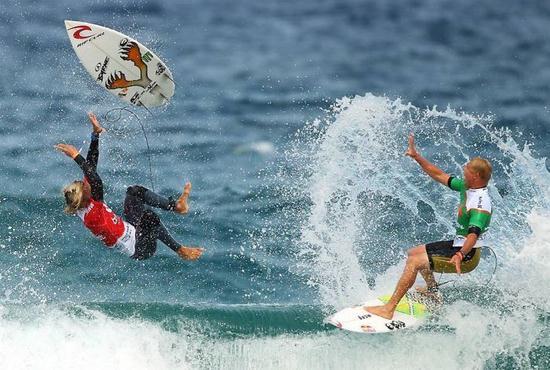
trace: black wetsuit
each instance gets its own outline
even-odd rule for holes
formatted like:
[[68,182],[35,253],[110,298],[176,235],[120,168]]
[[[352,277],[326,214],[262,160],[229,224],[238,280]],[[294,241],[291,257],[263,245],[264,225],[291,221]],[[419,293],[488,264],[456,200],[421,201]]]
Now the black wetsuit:
[[[161,196],[142,186],[138,185],[134,185],[127,188],[124,204],[124,220],[136,228],[136,237],[135,252],[131,257],[140,260],[147,259],[155,254],[157,246],[157,239],[161,241],[174,251],[176,252],[181,245],[173,238],[162,223],[159,217],[150,207],[160,208],[169,211],[173,211],[175,207],[175,201]],[[96,170],[99,156],[99,135],[93,133],[86,159],[79,155],[75,158],[76,163],[79,165],[91,187],[91,193],[94,200],[103,202],[103,184],[101,179]]]

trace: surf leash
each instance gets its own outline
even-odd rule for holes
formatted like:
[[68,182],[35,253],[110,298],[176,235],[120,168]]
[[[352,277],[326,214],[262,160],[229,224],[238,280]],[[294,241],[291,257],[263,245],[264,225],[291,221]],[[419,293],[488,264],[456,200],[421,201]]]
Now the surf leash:
[[[124,107],[119,107],[108,110],[104,115],[103,120],[108,124],[114,124],[118,122],[122,119],[122,112],[124,111],[128,113],[134,117],[137,121],[140,127],[144,137],[147,149],[147,153],[149,172],[149,178],[153,192],[155,189],[154,180],[152,168],[151,151],[146,131],[142,122],[139,116],[135,112],[128,108]],[[148,109],[144,106],[143,106],[150,115],[154,117],[153,113]]]

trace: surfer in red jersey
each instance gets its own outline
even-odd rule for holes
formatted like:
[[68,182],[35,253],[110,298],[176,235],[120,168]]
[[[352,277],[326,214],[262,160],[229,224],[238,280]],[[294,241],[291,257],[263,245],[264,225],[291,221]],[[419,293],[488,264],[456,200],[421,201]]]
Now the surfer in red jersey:
[[66,204],[64,209],[67,214],[78,215],[82,220],[85,226],[109,248],[115,248],[135,259],[142,260],[149,258],[156,252],[157,240],[160,240],[185,260],[196,260],[202,255],[203,248],[183,246],[173,238],[162,223],[159,217],[150,207],[158,208],[182,214],[187,214],[189,210],[188,199],[191,189],[191,183],[185,184],[184,190],[180,197],[174,200],[163,197],[140,185],[128,186],[124,203],[124,217],[117,216],[107,205],[104,200],[102,180],[96,171],[99,154],[99,136],[104,130],[94,114],[90,112],[88,116],[93,127],[89,149],[85,159],[73,145],[60,143],[54,147],[74,160],[82,170],[84,174],[83,180],[74,181],[63,189]]

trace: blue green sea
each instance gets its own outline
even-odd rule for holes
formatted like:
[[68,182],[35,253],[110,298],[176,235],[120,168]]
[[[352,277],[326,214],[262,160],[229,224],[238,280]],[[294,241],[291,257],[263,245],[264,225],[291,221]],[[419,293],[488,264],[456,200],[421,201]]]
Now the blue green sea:
[[[6,0],[0,8],[0,307],[0,369],[432,369],[550,369],[550,111],[550,2],[460,1],[305,0],[301,1],[141,0],[44,1]],[[408,133],[415,132],[419,152],[444,170],[460,176],[467,159],[480,155],[492,161],[494,172],[489,188],[494,210],[487,241],[497,256],[485,250],[479,267],[472,274],[439,276],[445,303],[442,310],[419,327],[385,335],[363,335],[341,331],[324,323],[325,317],[343,308],[392,291],[403,268],[408,247],[452,237],[458,196],[429,179],[405,153]],[[87,149],[90,129],[85,112],[94,111],[105,126],[98,170],[104,181],[106,202],[120,215],[127,186],[141,183],[166,196],[179,195],[186,180],[193,183],[188,216],[158,211],[165,225],[181,243],[207,248],[199,262],[184,261],[162,244],[150,260],[136,261],[106,248],[85,229],[78,218],[64,215],[62,186],[82,176],[78,166],[52,148],[61,141]],[[169,105],[149,111],[126,105],[94,82],[78,61],[64,28],[64,19],[85,21],[116,29],[141,41],[163,58],[173,74],[177,89]]]

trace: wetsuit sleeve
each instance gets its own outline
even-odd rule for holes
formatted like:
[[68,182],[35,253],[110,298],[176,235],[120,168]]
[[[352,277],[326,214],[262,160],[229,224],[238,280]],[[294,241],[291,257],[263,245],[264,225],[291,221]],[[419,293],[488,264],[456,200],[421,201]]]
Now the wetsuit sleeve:
[[465,189],[465,187],[464,180],[451,176],[450,178],[449,176],[448,184],[447,182],[448,187],[455,191],[461,191]]
[[478,228],[482,233],[488,227],[490,220],[490,213],[486,211],[475,209],[471,209],[470,211],[469,228]]
[[93,167],[79,154],[74,160],[79,166],[82,170],[91,187],[92,198],[97,201],[103,201],[103,186],[102,181],[100,177],[97,173],[95,167]]
[[86,159],[86,162],[95,170],[96,170],[99,156],[99,134],[93,133],[92,132],[91,137],[90,145],[89,147]]

